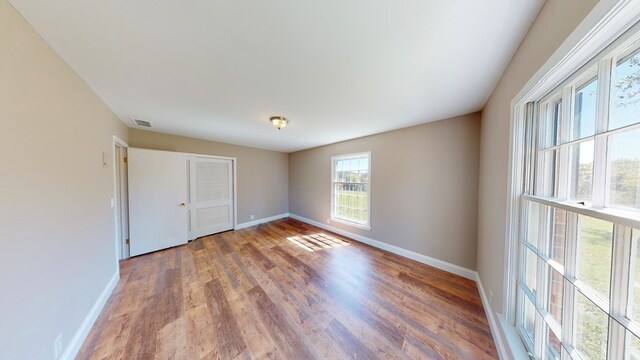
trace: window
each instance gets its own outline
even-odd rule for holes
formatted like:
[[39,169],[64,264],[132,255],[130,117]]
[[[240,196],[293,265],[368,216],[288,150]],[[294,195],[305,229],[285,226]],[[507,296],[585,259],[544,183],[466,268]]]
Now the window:
[[640,41],[628,40],[619,49],[612,46],[546,95],[529,104],[524,134],[524,170],[523,193],[518,199],[520,212],[518,278],[515,293],[515,321],[518,331],[530,353],[537,359],[640,359],[640,202]]
[[332,183],[331,216],[332,219],[370,230],[370,152],[364,153],[332,157]]

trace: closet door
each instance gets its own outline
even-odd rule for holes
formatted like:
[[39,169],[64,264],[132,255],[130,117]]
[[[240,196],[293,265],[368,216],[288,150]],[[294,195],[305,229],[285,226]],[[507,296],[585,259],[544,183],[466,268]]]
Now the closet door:
[[190,202],[189,206],[190,218],[190,227],[189,238],[193,239],[203,236],[233,229],[234,219],[233,162],[229,159],[224,159],[200,157],[189,157],[190,177]]
[[145,149],[129,148],[128,156],[130,236],[130,254],[134,256],[187,243],[188,237],[188,217],[187,210],[188,188],[188,163],[186,154]]

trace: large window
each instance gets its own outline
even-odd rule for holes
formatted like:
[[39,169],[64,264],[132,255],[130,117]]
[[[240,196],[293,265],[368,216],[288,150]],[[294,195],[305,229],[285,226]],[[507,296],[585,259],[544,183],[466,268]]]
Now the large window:
[[332,219],[345,222],[363,228],[370,229],[370,152],[364,153],[332,157],[332,191],[331,214]]
[[519,274],[516,293],[516,325],[529,351],[537,359],[640,359],[640,184],[640,42],[607,50],[546,96],[528,105],[527,111],[524,194],[520,197]]

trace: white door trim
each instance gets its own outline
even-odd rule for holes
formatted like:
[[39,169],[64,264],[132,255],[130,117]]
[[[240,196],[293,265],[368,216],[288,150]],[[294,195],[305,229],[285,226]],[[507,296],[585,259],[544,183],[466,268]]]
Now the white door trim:
[[116,269],[119,270],[119,261],[121,257],[123,244],[121,244],[120,233],[121,220],[119,216],[120,200],[117,191],[117,186],[118,180],[116,164],[117,164],[116,153],[116,146],[129,149],[129,145],[125,141],[114,135],[113,134],[112,143],[112,159],[113,183],[112,206],[114,218],[115,251],[116,249],[115,256]]

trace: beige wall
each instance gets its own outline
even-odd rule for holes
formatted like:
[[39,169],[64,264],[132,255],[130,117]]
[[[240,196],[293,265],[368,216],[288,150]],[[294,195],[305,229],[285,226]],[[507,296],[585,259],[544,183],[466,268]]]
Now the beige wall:
[[[126,140],[127,129],[94,93],[39,36],[7,1],[0,0],[0,164],[0,237],[0,359],[53,359],[53,341],[61,332],[66,346],[117,269],[116,261],[113,211],[109,204],[113,193],[111,154],[113,134]],[[109,156],[109,167],[102,166],[102,151]]]
[[289,160],[289,212],[324,224],[330,216],[330,188],[331,156],[366,151],[371,151],[371,232],[335,222],[331,226],[471,269],[475,269],[479,134],[479,113],[464,116],[292,153]]
[[129,129],[129,145],[135,147],[222,156],[237,157],[237,186],[238,224],[250,221],[250,215],[254,215],[256,220],[289,212],[288,211],[288,155],[284,153],[198,139],[135,129]]
[[509,142],[510,103],[525,84],[563,42],[574,29],[589,12],[598,1],[592,0],[547,0],[541,11],[482,112],[480,167],[479,213],[478,226],[478,271],[485,290],[493,292],[492,307],[495,312],[502,312],[505,243]]

